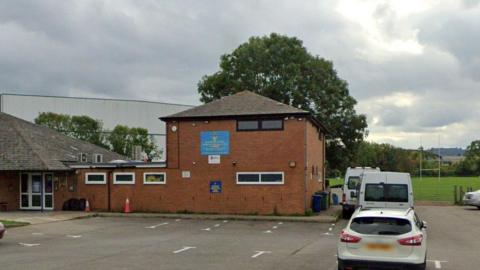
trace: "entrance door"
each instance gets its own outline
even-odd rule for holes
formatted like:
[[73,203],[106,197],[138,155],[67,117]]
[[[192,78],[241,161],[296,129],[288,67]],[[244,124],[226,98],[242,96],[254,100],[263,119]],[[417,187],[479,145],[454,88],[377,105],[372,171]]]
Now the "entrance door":
[[53,210],[53,174],[49,173],[22,173],[20,181],[20,209],[31,210],[42,210],[40,209]]

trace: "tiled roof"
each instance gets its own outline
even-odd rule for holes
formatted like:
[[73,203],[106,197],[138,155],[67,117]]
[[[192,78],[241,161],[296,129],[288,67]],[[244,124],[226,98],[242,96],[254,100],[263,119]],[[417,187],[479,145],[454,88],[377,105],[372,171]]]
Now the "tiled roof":
[[223,97],[219,99],[206,104],[202,105],[174,114],[161,118],[161,120],[187,118],[201,118],[210,117],[233,116],[264,115],[280,115],[301,114],[308,115],[309,112],[294,107],[257,94],[249,91],[243,91],[232,95]]
[[126,159],[123,156],[90,143],[71,138],[52,129],[37,125],[4,113],[0,113],[0,170],[70,170],[67,164],[76,163],[79,153],[86,153],[88,161],[91,161],[94,154],[103,154],[103,162],[119,159]]

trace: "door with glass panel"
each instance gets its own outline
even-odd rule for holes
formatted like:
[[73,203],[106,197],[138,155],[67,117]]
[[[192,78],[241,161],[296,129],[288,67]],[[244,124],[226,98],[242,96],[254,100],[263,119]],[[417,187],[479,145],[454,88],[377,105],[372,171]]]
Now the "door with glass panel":
[[35,210],[42,210],[40,209],[53,210],[53,174],[49,173],[22,173],[20,181],[20,209]]

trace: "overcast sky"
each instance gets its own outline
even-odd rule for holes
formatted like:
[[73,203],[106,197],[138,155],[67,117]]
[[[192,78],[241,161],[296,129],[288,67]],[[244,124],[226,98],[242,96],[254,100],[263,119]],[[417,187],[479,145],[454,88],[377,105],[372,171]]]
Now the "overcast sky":
[[192,104],[200,104],[196,86],[201,76],[218,71],[219,55],[230,52],[251,36],[267,35],[272,32],[299,37],[310,52],[333,61],[340,76],[349,82],[351,94],[358,100],[357,111],[367,114],[370,133],[368,140],[391,143],[401,147],[417,148],[422,140],[426,147],[436,146],[439,138],[442,146],[466,146],[471,140],[480,139],[480,6],[479,0],[436,1],[403,0],[397,1],[261,1],[99,1],[20,1],[0,0],[0,92],[30,94],[137,99]]

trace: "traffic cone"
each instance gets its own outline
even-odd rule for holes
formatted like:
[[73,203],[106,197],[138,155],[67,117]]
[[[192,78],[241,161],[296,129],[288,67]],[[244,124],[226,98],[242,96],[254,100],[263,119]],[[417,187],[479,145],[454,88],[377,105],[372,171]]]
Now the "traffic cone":
[[127,197],[124,208],[124,213],[129,213],[131,212],[129,198]]
[[87,198],[85,205],[85,212],[90,212],[90,205],[88,200]]

